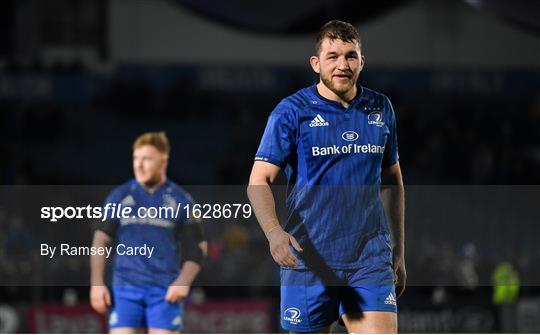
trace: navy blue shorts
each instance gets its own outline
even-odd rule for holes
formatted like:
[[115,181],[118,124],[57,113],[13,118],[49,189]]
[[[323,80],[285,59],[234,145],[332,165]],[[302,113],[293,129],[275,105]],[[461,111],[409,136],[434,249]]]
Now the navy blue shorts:
[[286,330],[296,332],[315,332],[330,325],[344,314],[355,314],[370,311],[381,311],[397,313],[395,290],[393,282],[393,272],[391,267],[375,269],[332,270],[335,277],[343,284],[330,286],[325,286],[319,277],[309,270],[281,269],[281,325]]
[[109,328],[115,328],[126,327],[133,328],[178,330],[183,329],[183,302],[170,303],[165,300],[165,297],[168,287],[160,286],[113,286],[113,295],[114,303],[109,318]]

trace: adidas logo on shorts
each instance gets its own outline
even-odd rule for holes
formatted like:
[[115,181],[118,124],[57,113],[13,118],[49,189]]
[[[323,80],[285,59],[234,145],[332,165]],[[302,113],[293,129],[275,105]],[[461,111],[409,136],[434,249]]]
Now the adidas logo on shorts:
[[386,299],[385,299],[384,303],[388,305],[392,305],[396,306],[396,300],[394,295],[392,294],[394,293],[390,293]]
[[312,127],[316,127],[329,126],[329,123],[322,118],[320,114],[316,114],[318,115],[310,122],[309,126]]

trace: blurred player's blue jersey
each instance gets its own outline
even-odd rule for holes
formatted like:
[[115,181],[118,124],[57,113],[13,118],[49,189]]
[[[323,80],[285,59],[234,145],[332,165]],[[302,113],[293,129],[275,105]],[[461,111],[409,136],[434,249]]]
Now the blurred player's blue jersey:
[[[152,194],[133,179],[114,189],[106,199],[104,206],[108,203],[115,204],[122,204],[122,207],[131,207],[131,218],[111,219],[108,223],[116,225],[116,245],[123,244],[128,247],[154,247],[152,256],[147,255],[116,255],[114,262],[113,285],[155,285],[168,286],[178,276],[180,267],[179,231],[180,225],[187,221],[183,208],[187,203],[193,204],[192,197],[179,186],[168,180]],[[162,213],[160,218],[142,218],[137,214],[140,207],[149,208],[174,208],[174,215],[170,211],[166,214]],[[179,217],[173,217],[177,213]]]
[[[365,265],[365,261],[387,263],[391,258],[389,231],[379,193],[382,169],[398,162],[397,136],[395,115],[391,104],[387,97],[375,91],[359,86],[357,95],[346,109],[338,102],[329,100],[321,96],[314,85],[303,89],[281,101],[271,114],[258,150],[254,160],[272,163],[283,169],[292,188],[288,190],[287,204],[290,210],[285,229],[299,240],[302,245],[311,244],[327,265],[336,269],[358,269]],[[298,269],[306,267],[300,253]]]

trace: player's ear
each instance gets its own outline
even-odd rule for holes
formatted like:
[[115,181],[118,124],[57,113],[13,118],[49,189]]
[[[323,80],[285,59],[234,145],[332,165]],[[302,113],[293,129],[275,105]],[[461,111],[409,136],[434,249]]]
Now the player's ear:
[[364,55],[361,55],[360,62],[360,71],[362,70],[365,64],[365,59]]
[[165,154],[164,156],[163,154],[163,161],[164,169],[167,169],[169,160],[169,156]]
[[314,72],[315,72],[318,74],[320,74],[320,62],[318,57],[316,56],[311,56],[310,59],[310,64]]

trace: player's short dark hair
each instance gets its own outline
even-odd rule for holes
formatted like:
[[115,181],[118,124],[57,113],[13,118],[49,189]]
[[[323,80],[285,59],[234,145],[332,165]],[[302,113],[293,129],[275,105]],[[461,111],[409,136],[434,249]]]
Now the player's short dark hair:
[[327,38],[332,41],[338,39],[347,42],[352,43],[357,42],[361,49],[361,38],[359,33],[357,29],[350,23],[338,20],[331,20],[322,26],[320,29],[316,40],[315,49],[316,54],[319,55],[321,47],[323,40]]

